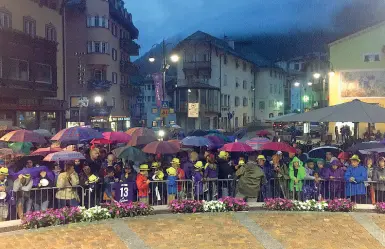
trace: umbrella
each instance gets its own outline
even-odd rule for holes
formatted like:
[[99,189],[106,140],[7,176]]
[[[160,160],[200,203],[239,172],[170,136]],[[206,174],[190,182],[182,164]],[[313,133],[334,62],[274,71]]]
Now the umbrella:
[[147,160],[146,154],[141,150],[137,148],[130,146],[123,146],[125,147],[120,147],[116,149],[112,150],[112,153],[118,158],[128,159],[134,161],[142,162],[146,160]]
[[220,150],[226,151],[229,152],[250,152],[254,151],[253,148],[246,144],[241,142],[232,142],[234,143],[229,143],[224,145]]
[[97,138],[103,138],[103,134],[91,128],[85,127],[81,127],[77,126],[75,127],[68,128],[60,131],[53,137],[52,136],[51,140],[55,141],[71,143],[75,143],[87,141]]
[[95,139],[91,140],[91,142],[89,143],[94,144],[111,144],[112,142],[113,141],[103,138],[97,138],[99,139]]
[[211,142],[207,138],[199,136],[189,136],[185,138],[181,141],[182,146],[183,145],[188,146],[193,146],[198,147],[207,146],[207,147],[211,145]]
[[313,149],[308,152],[308,156],[311,158],[325,158],[327,152],[331,152],[334,156],[337,156],[342,150],[339,148],[332,146],[321,146],[323,147],[318,147]]
[[31,147],[33,146],[33,144],[29,142],[16,142],[8,145],[15,153],[19,153],[27,155],[29,155]]
[[212,144],[210,147],[216,148],[220,148],[221,147],[225,144],[224,140],[217,136],[206,136],[207,138]]
[[281,151],[291,153],[296,153],[296,149],[293,147],[285,143],[281,142],[270,142],[265,144],[260,147],[260,150],[266,150]]
[[348,148],[346,151],[351,152],[355,152],[361,150],[369,150],[381,148],[385,148],[385,145],[381,143],[375,142],[361,142],[363,143],[358,143]]
[[257,137],[253,138],[249,140],[248,140],[244,142],[255,150],[259,150],[261,146],[265,144],[270,142],[271,141],[267,138],[261,137]]
[[175,124],[170,127],[176,129],[181,129],[182,127],[176,124]]
[[0,125],[0,131],[4,130],[11,131],[16,130],[20,130],[21,128],[16,126],[6,125]]
[[262,131],[259,131],[255,134],[258,136],[265,136],[272,135],[269,131],[265,130],[260,130]]
[[151,154],[163,154],[161,155],[168,154],[175,154],[180,151],[180,147],[173,143],[172,143],[165,141],[155,141],[148,144],[143,148],[143,152]]
[[123,132],[105,132],[102,134],[105,139],[109,140],[114,143],[126,143],[130,141],[131,137],[131,136]]
[[0,157],[10,155],[11,155],[15,152],[11,149],[9,148],[2,148],[4,149],[0,149]]
[[157,139],[155,136],[138,136],[134,135],[131,140],[127,143],[127,145],[132,146],[136,146],[145,145],[158,140]]
[[6,134],[2,137],[0,139],[1,141],[10,142],[29,142],[43,144],[47,142],[44,137],[39,134],[32,131],[26,130],[14,130],[16,131],[12,131]]
[[222,129],[217,129],[217,131],[221,133],[226,132],[226,130]]
[[201,136],[205,136],[209,134],[209,132],[207,131],[201,130],[197,129],[199,130],[195,130],[188,133],[188,136],[199,136],[197,137]]
[[50,131],[43,129],[37,129],[39,130],[34,130],[34,132],[40,134],[41,136],[49,138],[52,137],[52,133]]
[[35,156],[37,155],[44,156],[44,157],[48,155],[49,154],[57,152],[62,151],[62,149],[57,147],[53,148],[51,147],[47,147],[45,148],[40,148],[35,151],[31,153],[31,156]]
[[209,134],[205,137],[210,136],[214,136],[218,137],[224,141],[225,142],[230,142],[231,140],[230,138],[223,134],[219,133],[211,133]]
[[233,134],[233,136],[237,139],[242,139],[247,133],[247,129],[245,128],[241,128],[243,129],[240,129]]
[[68,161],[72,160],[85,159],[85,158],[82,153],[73,151],[60,151],[62,152],[57,152],[49,154],[42,160],[45,161]]
[[125,133],[131,136],[150,136],[154,137],[156,136],[154,131],[151,129],[140,127],[135,127],[126,131]]
[[181,145],[181,141],[179,140],[168,140],[169,143],[173,143],[179,147],[180,149]]

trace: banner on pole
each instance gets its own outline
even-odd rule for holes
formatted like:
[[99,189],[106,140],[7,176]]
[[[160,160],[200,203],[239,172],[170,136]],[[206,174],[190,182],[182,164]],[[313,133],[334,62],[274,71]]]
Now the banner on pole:
[[155,94],[156,104],[158,108],[162,106],[161,105],[163,100],[163,77],[162,73],[158,73],[160,72],[152,74],[152,77],[154,81],[155,90]]

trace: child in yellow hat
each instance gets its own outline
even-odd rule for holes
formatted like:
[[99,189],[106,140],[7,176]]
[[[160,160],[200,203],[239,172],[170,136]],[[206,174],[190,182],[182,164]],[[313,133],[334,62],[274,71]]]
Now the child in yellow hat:
[[168,202],[169,204],[174,200],[177,193],[177,174],[177,170],[173,167],[169,167],[166,171],[168,175],[167,181],[168,180],[167,184]]
[[203,200],[203,175],[202,173],[203,165],[202,161],[197,161],[194,165],[194,172],[192,177],[194,188],[194,192],[196,200]]
[[12,190],[13,182],[12,180],[7,178],[8,176],[8,168],[4,167],[3,167],[1,168],[0,169],[0,221],[4,221],[7,219],[9,208],[9,201],[10,193]]
[[147,164],[141,164],[139,168],[139,174],[137,175],[136,182],[138,191],[138,195],[139,201],[144,203],[148,204],[149,187],[150,181],[148,178],[148,174],[149,168]]

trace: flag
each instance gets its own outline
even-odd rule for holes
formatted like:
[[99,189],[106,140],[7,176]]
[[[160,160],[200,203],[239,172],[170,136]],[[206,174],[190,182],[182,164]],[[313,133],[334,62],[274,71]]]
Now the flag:
[[155,94],[156,104],[158,108],[161,107],[161,104],[163,100],[163,77],[162,73],[158,73],[160,72],[152,74],[152,77],[154,81],[155,90]]

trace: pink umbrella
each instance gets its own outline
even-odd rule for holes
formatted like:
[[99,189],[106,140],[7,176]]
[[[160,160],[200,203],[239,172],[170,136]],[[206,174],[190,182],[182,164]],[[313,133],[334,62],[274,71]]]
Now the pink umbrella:
[[166,142],[172,143],[176,145],[180,148],[181,146],[181,141],[179,140],[169,140]]
[[259,131],[255,134],[258,136],[263,136],[272,135],[269,131],[265,130],[260,130],[262,131]]
[[62,149],[57,147],[53,148],[49,147],[45,148],[40,148],[30,154],[31,155],[35,156],[36,155],[44,156],[44,157],[48,155],[49,154],[62,151]]
[[229,143],[224,145],[220,150],[226,151],[229,152],[252,152],[254,151],[253,148],[246,144],[241,142],[235,142],[233,143]]
[[80,159],[85,159],[85,158],[82,153],[73,151],[60,151],[62,152],[58,152],[52,153],[46,156],[43,160],[44,161],[53,161],[57,162],[58,161],[68,161]]
[[173,143],[172,143],[165,141],[155,141],[148,144],[144,147],[142,151],[146,153],[153,154],[175,154],[180,151],[180,147]]
[[1,136],[0,141],[11,142],[29,142],[43,144],[47,142],[44,137],[39,134],[32,131],[26,130],[14,130],[16,131],[12,131],[6,134],[2,137]]
[[281,142],[272,142],[265,144],[262,146],[261,146],[260,150],[269,150],[278,151],[282,151],[290,153],[296,153],[296,149],[293,147],[285,143]]
[[100,138],[98,139],[94,139],[89,143],[94,144],[109,144],[113,143],[112,141],[104,138]]
[[271,141],[267,138],[260,137],[257,137],[253,138],[249,140],[245,141],[245,143],[251,147],[256,150],[259,150],[260,147],[265,144],[270,142]]
[[102,133],[104,138],[111,141],[113,143],[128,143],[131,139],[131,135],[127,134],[123,132],[106,132]]

